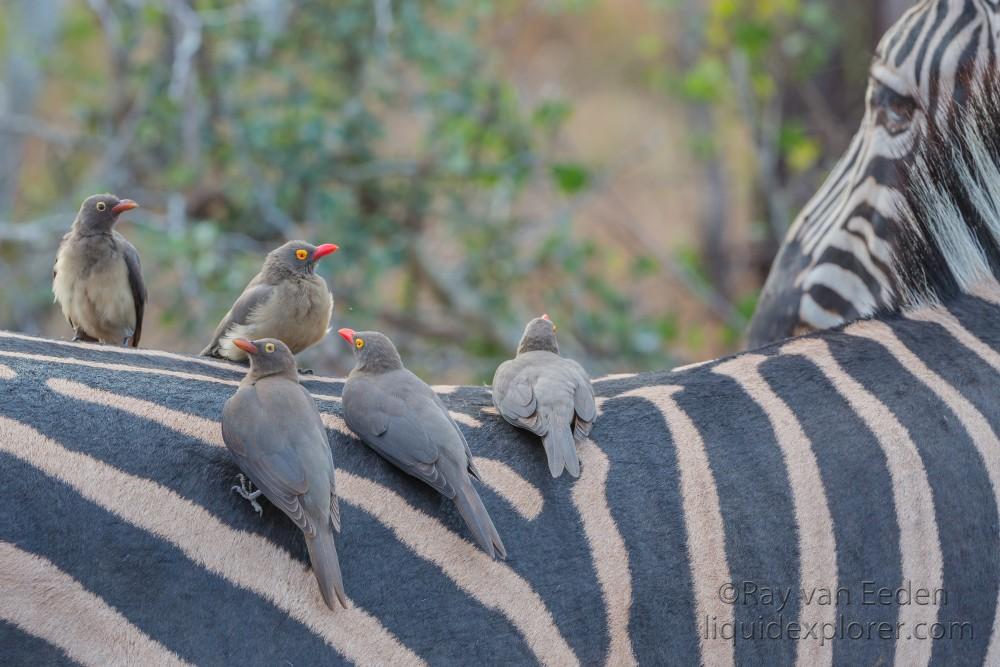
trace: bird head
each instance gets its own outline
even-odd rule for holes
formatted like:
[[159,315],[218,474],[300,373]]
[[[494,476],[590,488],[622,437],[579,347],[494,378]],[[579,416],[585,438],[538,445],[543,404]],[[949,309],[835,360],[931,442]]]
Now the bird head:
[[76,223],[83,231],[109,231],[117,221],[119,215],[124,212],[138,207],[137,203],[129,199],[122,199],[110,194],[96,194],[85,199],[81,206],[76,219]]
[[355,369],[377,374],[402,368],[403,364],[396,348],[390,339],[382,333],[372,331],[358,332],[348,328],[342,328],[338,332],[353,348],[356,362]]
[[556,335],[556,326],[546,313],[541,316],[531,320],[527,325],[518,346],[517,354],[539,350],[552,352],[558,355],[559,351]]
[[266,376],[283,374],[298,380],[296,359],[290,349],[279,339],[268,338],[251,341],[241,338],[232,340],[235,346],[247,353],[250,363],[250,375],[252,379],[256,380]]
[[316,264],[322,257],[336,252],[339,248],[336,244],[328,243],[315,246],[300,240],[288,242],[269,253],[265,262],[265,271],[281,274],[297,274],[304,275],[314,273]]

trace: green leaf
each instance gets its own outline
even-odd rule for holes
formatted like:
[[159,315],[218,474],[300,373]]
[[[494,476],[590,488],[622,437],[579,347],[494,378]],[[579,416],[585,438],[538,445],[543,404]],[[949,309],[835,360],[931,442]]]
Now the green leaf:
[[681,86],[681,91],[684,96],[693,101],[700,102],[712,102],[722,99],[729,82],[728,72],[722,61],[714,57],[704,57],[691,69],[684,76]]
[[572,108],[570,104],[564,101],[558,100],[552,100],[540,104],[534,111],[532,119],[537,126],[550,131],[556,129],[564,123],[568,119],[572,112]]
[[575,194],[587,187],[590,178],[588,170],[582,165],[575,163],[559,163],[551,165],[551,173],[554,180],[559,189],[564,193],[570,195]]

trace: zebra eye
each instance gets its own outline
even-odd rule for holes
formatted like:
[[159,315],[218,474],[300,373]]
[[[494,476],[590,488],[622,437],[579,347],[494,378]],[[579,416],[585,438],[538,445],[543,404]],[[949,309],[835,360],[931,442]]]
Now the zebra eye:
[[892,135],[898,134],[909,128],[916,110],[916,101],[910,95],[902,95],[885,85],[875,81],[871,99],[872,110],[876,113],[876,122],[883,127]]

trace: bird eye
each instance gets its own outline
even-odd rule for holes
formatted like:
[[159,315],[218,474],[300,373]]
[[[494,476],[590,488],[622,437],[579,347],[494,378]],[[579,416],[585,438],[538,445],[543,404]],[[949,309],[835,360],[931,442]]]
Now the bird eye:
[[359,338],[355,340],[355,344],[358,349],[360,349],[364,347],[365,343],[363,339]]
[[105,202],[97,202],[96,207],[98,211],[102,212],[106,210],[107,206]]
[[273,353],[275,349],[275,345],[272,343],[266,343],[264,347],[266,353]]
[[304,249],[299,249],[295,252],[296,256],[299,260],[305,260],[308,256],[308,252]]

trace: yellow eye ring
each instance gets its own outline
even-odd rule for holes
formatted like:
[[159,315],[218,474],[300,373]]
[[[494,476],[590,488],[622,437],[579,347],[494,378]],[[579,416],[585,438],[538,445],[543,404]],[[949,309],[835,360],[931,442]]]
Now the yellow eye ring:
[[363,339],[359,338],[355,340],[355,344],[358,350],[364,347],[365,343]]
[[299,260],[305,260],[308,256],[309,253],[304,249],[299,249],[295,252],[296,256]]
[[272,343],[266,343],[264,347],[266,353],[273,353],[275,349],[275,345]]
[[102,212],[106,210],[107,206],[105,202],[97,202],[96,207],[98,211]]

